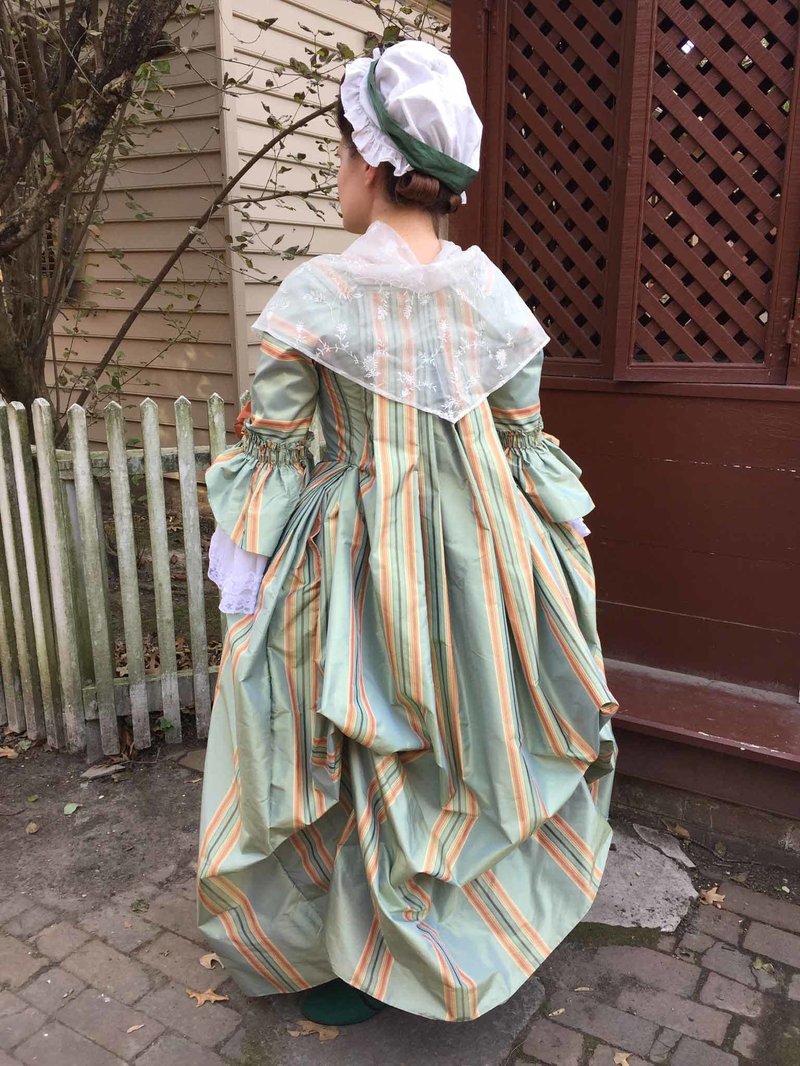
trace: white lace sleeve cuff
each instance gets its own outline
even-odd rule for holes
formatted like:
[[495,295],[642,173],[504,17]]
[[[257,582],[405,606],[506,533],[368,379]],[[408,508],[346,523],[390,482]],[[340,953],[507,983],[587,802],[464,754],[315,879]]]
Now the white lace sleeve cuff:
[[568,520],[568,523],[580,536],[585,537],[589,535],[591,531],[582,518],[577,518]]
[[268,562],[267,557],[241,549],[221,528],[217,528],[210,543],[208,576],[219,588],[221,592],[219,610],[227,614],[252,614],[255,610],[260,587]]

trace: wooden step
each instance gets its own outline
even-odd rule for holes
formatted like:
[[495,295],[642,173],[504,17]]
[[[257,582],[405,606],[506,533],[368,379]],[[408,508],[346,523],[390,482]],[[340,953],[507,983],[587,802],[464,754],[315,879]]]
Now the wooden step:
[[614,721],[620,748],[619,769],[623,774],[800,819],[800,704],[791,696],[614,660],[606,660],[609,685],[621,707]]

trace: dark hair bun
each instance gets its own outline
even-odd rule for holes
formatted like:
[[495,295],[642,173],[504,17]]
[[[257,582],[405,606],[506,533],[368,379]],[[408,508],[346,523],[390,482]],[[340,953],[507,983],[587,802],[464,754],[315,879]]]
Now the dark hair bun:
[[[395,175],[390,163],[382,163],[380,169],[385,190],[389,199],[401,205],[420,207],[430,212],[435,218],[454,213],[461,204],[461,197],[434,177],[413,170],[399,177]],[[357,152],[353,140],[353,128],[345,115],[340,97],[337,103],[337,122],[341,135],[351,151]]]
[[437,215],[454,213],[461,204],[461,198],[436,178],[416,171],[411,171],[399,177],[395,177],[393,173],[388,176],[387,184],[390,197],[400,204],[415,205],[426,209]]

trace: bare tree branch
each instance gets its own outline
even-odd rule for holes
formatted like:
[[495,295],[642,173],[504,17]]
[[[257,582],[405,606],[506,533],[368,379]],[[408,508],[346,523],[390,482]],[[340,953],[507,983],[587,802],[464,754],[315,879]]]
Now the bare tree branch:
[[24,26],[27,57],[31,72],[37,108],[37,119],[40,130],[51,152],[55,171],[63,171],[68,167],[55,114],[52,107],[51,91],[45,65],[41,42],[35,18],[29,11],[22,15],[20,22]]
[[325,195],[331,192],[337,187],[333,184],[315,187],[301,191],[296,191],[283,189],[250,197],[231,198],[224,201],[224,206],[243,204],[253,206],[265,202],[290,198],[299,198],[304,199],[313,195]]
[[[287,136],[321,116],[332,111],[337,105],[333,102],[314,110],[281,131],[257,152],[228,180],[203,213],[189,229],[186,235],[167,259],[129,313],[91,374],[91,381],[97,381],[114,356],[119,346],[140,313],[158,289],[168,273],[184,252],[193,242],[228,195],[258,161]],[[85,387],[76,401],[81,406],[90,395],[90,387]],[[57,444],[63,440],[66,432],[64,425],[57,436]]]

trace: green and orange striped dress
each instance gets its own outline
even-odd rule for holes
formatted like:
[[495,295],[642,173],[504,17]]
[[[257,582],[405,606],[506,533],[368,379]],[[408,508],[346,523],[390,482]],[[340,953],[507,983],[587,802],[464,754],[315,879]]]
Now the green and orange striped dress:
[[[241,442],[220,456],[207,475],[209,498],[220,527],[240,546],[270,558],[254,614],[230,617],[213,712],[205,774],[198,883],[200,927],[244,991],[255,996],[295,992],[339,977],[385,1002],[425,1017],[453,1021],[472,1019],[507,1000],[585,914],[597,891],[612,836],[606,819],[615,752],[609,717],[617,707],[606,685],[596,626],[593,568],[582,536],[569,523],[592,509],[577,468],[542,429],[538,398],[542,353],[470,413],[454,423],[376,393],[267,336],[252,393],[252,415]],[[318,410],[324,441],[322,459],[312,467],[307,451],[311,421]]]

